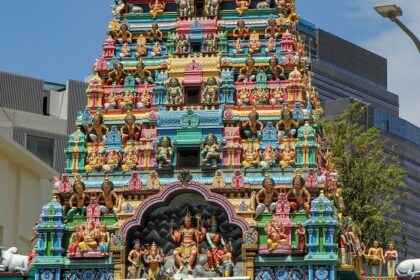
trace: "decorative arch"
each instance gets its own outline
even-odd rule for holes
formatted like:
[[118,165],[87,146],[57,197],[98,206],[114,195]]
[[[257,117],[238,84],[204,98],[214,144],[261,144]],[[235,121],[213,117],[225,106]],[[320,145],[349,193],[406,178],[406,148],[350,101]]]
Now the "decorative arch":
[[163,188],[160,192],[145,199],[139,206],[133,216],[123,223],[120,229],[121,234],[122,234],[125,240],[129,231],[133,227],[140,225],[145,215],[149,212],[148,210],[156,206],[162,205],[178,194],[189,192],[201,194],[206,201],[214,203],[222,207],[227,214],[229,223],[238,226],[244,234],[250,230],[250,225],[242,218],[236,214],[234,207],[230,201],[222,195],[211,192],[209,188],[197,182],[193,181],[186,185],[181,184],[181,182],[177,181],[170,184]]

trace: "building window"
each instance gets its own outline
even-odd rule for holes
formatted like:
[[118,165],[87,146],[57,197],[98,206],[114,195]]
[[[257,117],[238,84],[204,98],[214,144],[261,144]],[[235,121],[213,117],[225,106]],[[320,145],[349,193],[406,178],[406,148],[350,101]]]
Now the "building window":
[[180,169],[196,169],[200,168],[200,149],[198,148],[178,148],[177,153],[177,168]]
[[43,97],[43,115],[49,116],[49,110],[48,97],[46,96],[47,97]]
[[47,164],[52,167],[53,167],[54,157],[54,139],[42,137],[35,136],[31,135],[27,135],[26,138],[26,148],[35,155]]

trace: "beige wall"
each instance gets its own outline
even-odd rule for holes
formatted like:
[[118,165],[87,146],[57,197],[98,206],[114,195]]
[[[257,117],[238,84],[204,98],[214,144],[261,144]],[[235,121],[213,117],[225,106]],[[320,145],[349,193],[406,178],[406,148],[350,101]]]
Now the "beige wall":
[[15,150],[13,154],[9,151],[21,147],[11,144],[7,152],[4,149],[4,143],[2,143],[2,148],[0,151],[0,227],[3,227],[2,246],[6,248],[13,246],[18,247],[20,253],[24,254],[36,244],[29,244],[33,233],[32,228],[34,224],[39,218],[42,206],[51,200],[52,183],[48,179],[55,175],[53,170],[49,169],[45,172],[40,172],[40,167],[45,167],[43,162],[24,151]]

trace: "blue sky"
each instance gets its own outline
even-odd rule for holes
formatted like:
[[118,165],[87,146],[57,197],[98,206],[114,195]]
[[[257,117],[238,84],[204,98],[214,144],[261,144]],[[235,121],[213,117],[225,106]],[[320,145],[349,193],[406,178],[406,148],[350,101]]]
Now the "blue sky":
[[[12,1],[3,1],[0,16],[2,42],[0,49],[2,56],[0,63],[0,70],[38,78],[48,81],[63,83],[69,79],[81,80],[91,73],[92,65],[101,52],[101,46],[106,37],[105,31],[111,16],[109,6],[114,0],[81,0],[61,1],[53,0],[31,1],[16,0]],[[402,117],[420,126],[420,114],[417,107],[420,103],[420,92],[418,84],[418,70],[420,66],[420,56],[412,43],[394,24],[376,14],[372,7],[379,0],[296,0],[299,14],[319,27],[338,36],[364,47],[387,58],[389,71],[389,89],[400,96],[400,109]],[[394,0],[405,12],[402,20],[420,36],[420,0]]]

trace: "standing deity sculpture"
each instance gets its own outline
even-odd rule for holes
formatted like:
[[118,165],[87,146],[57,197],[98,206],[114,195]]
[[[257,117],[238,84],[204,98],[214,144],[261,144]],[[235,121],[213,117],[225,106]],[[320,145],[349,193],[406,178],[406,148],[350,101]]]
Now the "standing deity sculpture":
[[144,253],[141,249],[141,245],[139,240],[136,240],[133,249],[129,252],[127,260],[130,264],[128,268],[129,275],[129,279],[139,279],[143,270],[144,270],[143,257]]
[[203,233],[205,233],[205,229],[200,226],[200,215],[198,214],[196,215],[197,219],[197,228],[194,228],[193,225],[192,218],[188,209],[183,220],[183,225],[177,230],[173,228],[173,221],[170,230],[173,242],[180,244],[173,252],[176,264],[178,265],[180,271],[182,272],[184,267],[185,263],[188,263],[188,274],[192,275],[193,269],[196,262],[199,251],[198,248],[199,245],[202,241],[204,236]]
[[205,12],[208,17],[212,17],[217,16],[219,11],[221,0],[206,0],[205,3]]
[[189,45],[188,40],[186,36],[187,35],[181,34],[177,36],[175,40],[176,49],[176,53],[181,54],[187,54],[189,51]]
[[298,222],[297,227],[295,231],[295,235],[296,235],[298,240],[297,249],[299,252],[303,252],[305,250],[305,246],[306,242],[305,240],[306,230],[304,226],[303,226],[301,222]]
[[192,16],[194,12],[194,8],[190,0],[176,0],[176,5],[177,3],[179,16],[181,18],[185,18],[190,17]]
[[165,166],[171,166],[172,164],[172,158],[173,150],[172,143],[169,137],[165,136],[163,136],[159,141],[157,147],[157,160],[158,166],[159,168]]
[[148,267],[148,279],[152,280],[156,280],[160,279],[159,276],[161,272],[161,268],[160,268],[164,260],[162,254],[161,256],[161,252],[154,242],[153,242],[150,248],[148,256],[145,258],[145,262]]
[[257,206],[255,212],[255,219],[256,219],[267,210],[270,212],[274,211],[276,206],[276,202],[278,199],[278,192],[275,188],[275,183],[273,179],[267,175],[266,175],[262,182],[262,189],[257,193],[256,198]]
[[213,105],[217,103],[218,103],[218,99],[219,87],[217,80],[213,77],[209,77],[206,82],[202,93],[202,103],[206,105]]
[[387,269],[388,277],[395,277],[395,268],[398,256],[398,252],[396,251],[393,243],[390,243],[389,245],[389,249],[385,252],[384,257],[387,263]]
[[205,267],[208,270],[214,271],[219,269],[222,264],[222,260],[224,253],[223,248],[226,244],[225,239],[224,241],[222,234],[218,230],[217,220],[215,215],[212,215],[210,223],[210,230],[206,233],[205,237],[208,244],[207,257],[207,263]]
[[385,262],[385,260],[383,250],[379,245],[379,242],[375,240],[373,244],[373,247],[369,248],[367,256],[367,258],[371,266],[372,274],[371,276],[381,276],[382,266]]
[[203,42],[203,52],[206,53],[213,53],[217,52],[217,39],[213,33],[208,33],[204,39]]
[[167,83],[167,105],[178,106],[182,104],[183,98],[183,90],[181,85],[178,79],[176,78],[170,78],[168,82]]
[[295,200],[295,201],[290,202],[290,206],[293,211],[295,212],[299,212],[303,207],[304,212],[305,210],[307,216],[310,216],[310,205],[311,197],[309,193],[305,187],[304,188],[305,182],[304,180],[299,173],[292,180],[292,184],[293,188],[292,189],[288,191],[287,196],[289,200],[292,195]]
[[202,144],[202,148],[201,153],[203,160],[202,160],[204,165],[208,165],[212,167],[217,167],[217,164],[220,159],[221,148],[219,143],[215,135],[213,134],[209,134],[204,140]]

